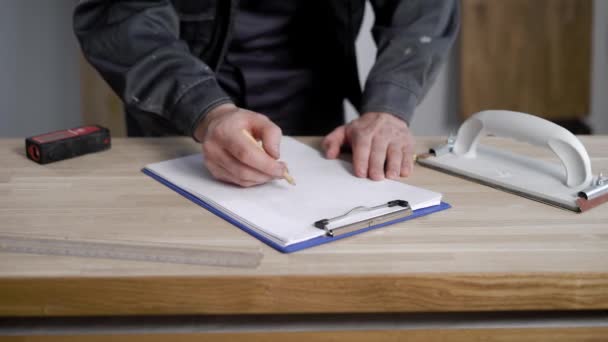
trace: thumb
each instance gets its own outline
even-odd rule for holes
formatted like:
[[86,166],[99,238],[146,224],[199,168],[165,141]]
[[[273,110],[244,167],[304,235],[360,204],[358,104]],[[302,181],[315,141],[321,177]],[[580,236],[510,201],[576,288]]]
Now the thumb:
[[276,159],[280,159],[280,143],[282,136],[282,132],[280,128],[265,116],[260,115],[252,124],[252,130],[254,135],[262,140],[262,143],[265,150],[272,158]]
[[322,144],[324,149],[326,153],[326,157],[329,159],[335,159],[339,154],[341,146],[344,144],[346,137],[346,130],[344,125],[338,127],[328,135],[324,139]]

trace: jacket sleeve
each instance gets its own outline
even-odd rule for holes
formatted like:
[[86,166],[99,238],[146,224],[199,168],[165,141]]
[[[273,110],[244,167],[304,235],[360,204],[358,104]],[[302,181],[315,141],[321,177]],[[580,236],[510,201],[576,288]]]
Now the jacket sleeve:
[[212,108],[222,103],[230,102],[229,98],[217,83],[213,71],[203,61],[191,54],[186,43],[179,39],[179,19],[175,9],[169,0],[144,1],[114,0],[82,0],[76,8],[74,14],[74,29],[86,58],[119,96],[124,102],[127,109],[132,108],[165,118],[184,134],[191,135],[199,120]]
[[437,75],[441,65],[456,37],[459,26],[459,15],[458,0],[371,0],[376,19],[372,30],[372,34],[378,49],[377,58],[365,84],[360,112],[386,112],[396,115],[409,123],[416,106],[422,99]]

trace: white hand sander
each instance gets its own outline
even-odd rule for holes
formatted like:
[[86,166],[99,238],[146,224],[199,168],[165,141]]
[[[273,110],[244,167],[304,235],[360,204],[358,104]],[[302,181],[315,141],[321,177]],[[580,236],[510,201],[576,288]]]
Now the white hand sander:
[[[529,114],[507,111],[492,110],[480,112],[472,116],[461,125],[455,138],[448,139],[448,143],[431,150],[430,154],[417,160],[421,165],[466,178],[506,191],[545,203],[578,212],[583,212],[608,201],[608,177],[592,176],[590,159],[584,146],[572,133],[560,126],[544,119]],[[480,137],[487,135],[506,137],[551,150],[557,156],[561,163],[550,162],[479,144]]]

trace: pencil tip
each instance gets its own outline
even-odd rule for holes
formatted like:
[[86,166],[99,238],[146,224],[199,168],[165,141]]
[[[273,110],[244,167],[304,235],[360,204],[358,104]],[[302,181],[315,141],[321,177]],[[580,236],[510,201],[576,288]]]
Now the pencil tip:
[[284,174],[284,179],[290,184],[295,187],[296,183],[292,176],[287,173]]

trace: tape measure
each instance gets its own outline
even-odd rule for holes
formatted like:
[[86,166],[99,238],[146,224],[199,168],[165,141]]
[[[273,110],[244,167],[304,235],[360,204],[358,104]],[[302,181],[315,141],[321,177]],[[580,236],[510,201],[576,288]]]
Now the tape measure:
[[128,260],[164,263],[201,265],[230,267],[253,268],[258,267],[263,256],[259,250],[222,250],[218,247],[199,247],[153,244],[133,244],[105,242],[79,241],[81,240],[35,238],[16,236],[0,235],[0,252],[20,253],[44,255],[71,256],[90,258]]

